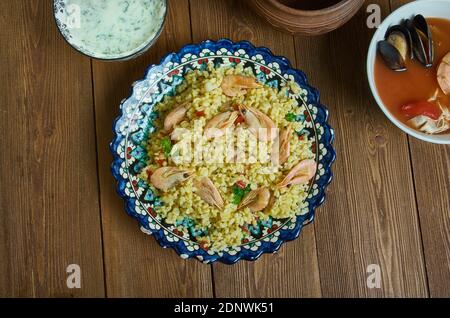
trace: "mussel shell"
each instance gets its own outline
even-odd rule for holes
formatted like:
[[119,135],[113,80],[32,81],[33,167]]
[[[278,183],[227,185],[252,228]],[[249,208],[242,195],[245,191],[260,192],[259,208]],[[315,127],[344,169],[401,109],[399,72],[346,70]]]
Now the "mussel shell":
[[389,42],[385,40],[378,42],[377,48],[378,52],[384,61],[387,66],[392,70],[400,72],[406,70],[405,61],[402,56],[398,49]]
[[406,60],[409,49],[407,42],[403,34],[399,32],[392,32],[386,40],[387,41],[397,49],[400,53],[403,59]]
[[[389,27],[385,35],[385,40],[387,40],[392,36],[390,35],[395,34],[402,35],[402,40],[406,42],[401,45],[405,47],[407,51],[404,57],[405,59],[408,52],[410,53],[409,56],[412,60],[414,58],[414,54],[412,48],[412,40],[411,35],[407,27],[403,25],[395,25],[390,27]],[[395,45],[400,52],[403,50],[401,48]]]
[[408,19],[406,22],[408,24],[406,24],[410,32],[412,40],[412,49],[414,57],[415,58],[422,64],[425,65],[427,64],[427,58],[424,46],[419,34],[416,29],[414,24],[413,21]]
[[432,37],[428,24],[425,18],[421,15],[416,15],[413,20],[407,20],[406,25],[410,33],[412,42],[412,50],[415,58],[422,64],[427,67],[432,67],[434,60],[434,51]]
[[416,15],[413,19],[414,26],[419,30],[424,33],[427,37],[431,36],[430,27],[429,29],[428,23],[425,18],[424,19],[423,15],[418,14],[420,15]]
[[429,26],[427,21],[423,15],[419,14],[414,17],[414,22],[416,29],[420,30],[426,37],[427,43],[427,54],[429,66],[430,67],[433,65],[434,61],[434,49],[432,35],[431,30]]

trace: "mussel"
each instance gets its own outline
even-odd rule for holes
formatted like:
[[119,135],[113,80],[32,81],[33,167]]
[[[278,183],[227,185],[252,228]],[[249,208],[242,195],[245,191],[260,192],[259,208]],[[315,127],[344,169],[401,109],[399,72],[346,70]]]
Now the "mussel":
[[408,29],[403,25],[396,25],[389,27],[386,33],[385,37],[389,43],[398,49],[402,56],[405,61],[408,57],[409,52],[409,58],[413,59],[413,52],[410,48],[412,47],[412,40],[411,35]]
[[412,42],[409,30],[405,26],[401,25],[397,25],[389,28],[386,33],[385,40],[378,42],[378,51],[386,64],[389,68],[395,71],[406,71],[406,66],[405,62],[408,57],[412,58],[412,50],[410,49]]
[[427,20],[422,16],[424,15],[419,14],[414,17],[414,23],[409,25],[414,25],[414,29],[410,30],[414,45],[413,46],[417,52],[417,55],[415,52],[414,54],[421,63],[427,67],[432,67],[434,62],[434,54],[433,39],[431,33],[430,27],[428,25]]
[[388,42],[386,41],[380,41],[377,48],[386,65],[392,70],[397,71],[406,71],[406,67],[405,62],[400,53],[396,48]]
[[406,71],[406,65],[405,61],[408,59],[416,59],[426,67],[430,67],[433,65],[434,57],[434,51],[432,37],[430,29],[426,20],[422,15],[417,15],[412,19],[408,19],[400,24],[392,26],[387,30],[384,40],[379,42],[377,48],[378,52],[383,59],[386,65],[391,69],[395,71]]

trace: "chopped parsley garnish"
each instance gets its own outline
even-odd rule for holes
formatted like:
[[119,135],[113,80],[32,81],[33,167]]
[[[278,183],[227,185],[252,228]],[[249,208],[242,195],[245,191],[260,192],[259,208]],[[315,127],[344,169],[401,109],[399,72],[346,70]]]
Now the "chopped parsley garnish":
[[172,145],[171,141],[169,137],[166,137],[162,139],[161,142],[162,149],[166,157],[169,157],[170,153],[171,153]]
[[237,205],[241,203],[242,199],[251,191],[250,186],[251,185],[248,185],[244,188],[239,187],[239,185],[235,184],[234,183],[232,190],[233,188],[233,199],[232,203]]
[[292,113],[288,113],[287,115],[286,113],[285,119],[290,122],[291,122],[295,121],[297,116],[296,115]]

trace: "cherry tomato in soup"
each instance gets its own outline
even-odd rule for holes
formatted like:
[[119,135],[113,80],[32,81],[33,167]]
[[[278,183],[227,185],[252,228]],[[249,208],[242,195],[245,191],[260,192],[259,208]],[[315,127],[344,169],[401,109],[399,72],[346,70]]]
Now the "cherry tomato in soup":
[[400,111],[404,116],[408,118],[412,118],[421,115],[423,115],[435,120],[436,120],[440,117],[441,113],[440,109],[434,104],[430,102],[426,101],[424,102],[419,102],[406,104],[401,107]]

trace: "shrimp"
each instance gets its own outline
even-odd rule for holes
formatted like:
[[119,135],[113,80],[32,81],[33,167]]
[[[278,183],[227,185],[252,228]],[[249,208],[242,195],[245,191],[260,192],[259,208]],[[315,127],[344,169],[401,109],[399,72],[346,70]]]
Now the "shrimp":
[[442,90],[446,95],[450,95],[450,52],[448,52],[444,57],[441,62],[438,68],[437,75],[437,79],[440,86]]
[[204,177],[200,180],[195,182],[194,185],[196,189],[196,194],[201,198],[207,203],[216,207],[221,210],[222,210],[224,206],[224,202],[218,190],[212,181],[208,177]]
[[290,153],[290,140],[292,135],[291,132],[291,128],[292,127],[288,126],[282,130],[281,131],[279,135],[279,164],[283,164],[288,160]]
[[235,75],[226,75],[222,81],[221,86],[222,90],[224,94],[230,97],[236,96],[243,93],[244,89],[257,88],[263,86],[257,82],[255,78],[249,76]]
[[219,137],[225,134],[226,129],[232,127],[239,114],[237,111],[227,111],[214,116],[205,126],[205,134],[208,139],[210,138]]
[[268,206],[271,197],[271,193],[267,187],[262,187],[255,190],[250,191],[243,199],[239,205],[238,204],[238,209],[245,208],[243,207],[247,207],[249,208],[251,212],[257,212],[262,210]]
[[450,129],[450,112],[447,108],[441,107],[442,113],[437,120],[435,120],[427,116],[421,115],[415,117],[409,120],[408,122],[411,126],[420,131],[427,134],[438,134],[446,131]]
[[266,142],[274,140],[277,136],[277,132],[278,128],[269,116],[258,110],[254,108],[240,104],[238,107],[239,110],[251,132],[258,138],[258,140]]
[[155,170],[151,176],[150,181],[152,185],[156,188],[161,190],[165,192],[176,185],[185,181],[190,178],[194,174],[191,171],[168,166],[166,167],[162,167]]
[[317,163],[312,159],[308,159],[301,161],[293,167],[283,180],[276,186],[279,188],[283,188],[295,185],[307,183],[310,179],[314,177],[317,169]]
[[175,108],[167,114],[164,120],[164,127],[163,131],[166,133],[169,133],[174,129],[175,125],[176,125],[182,121],[186,115],[188,108],[187,103],[183,103]]
[[285,127],[287,128],[282,129],[279,135],[275,140],[276,141],[272,144],[271,157],[271,162],[276,166],[281,165],[285,163],[289,157],[290,153],[290,144],[291,130],[290,126]]

